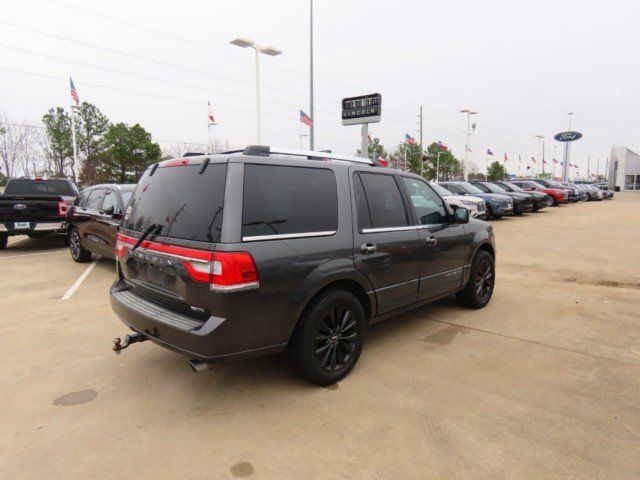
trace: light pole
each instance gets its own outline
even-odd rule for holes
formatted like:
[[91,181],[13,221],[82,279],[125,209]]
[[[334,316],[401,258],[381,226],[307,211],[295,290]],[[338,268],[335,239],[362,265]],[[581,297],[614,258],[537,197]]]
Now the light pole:
[[465,109],[459,111],[462,113],[466,113],[467,119],[467,140],[466,144],[464,161],[463,170],[463,177],[464,181],[468,181],[469,159],[470,146],[471,126],[471,116],[478,113],[469,109]]
[[[569,174],[569,169],[568,165],[570,157],[570,142],[565,142],[564,149],[564,155],[563,172],[562,179],[563,177],[563,182],[567,182]],[[569,118],[569,132],[571,129],[571,123],[573,112],[568,112],[567,114]]]
[[[313,79],[314,81],[313,70],[313,0],[310,0],[310,115],[313,120],[315,120],[314,111],[314,86]],[[310,150],[314,151],[315,141],[314,122],[310,127]]]
[[[539,162],[543,162],[543,160],[541,158],[541,151],[542,141],[545,137],[541,135],[535,135],[535,138],[538,138],[538,146],[537,161]],[[544,172],[544,163],[542,163],[542,164],[543,174]]]
[[237,38],[229,43],[244,48],[250,47],[254,49],[255,53],[256,90],[256,100],[257,144],[261,144],[261,128],[260,99],[259,76],[259,54],[262,53],[271,56],[275,56],[279,55],[283,52],[271,46],[261,46],[257,44],[252,40],[244,38]]

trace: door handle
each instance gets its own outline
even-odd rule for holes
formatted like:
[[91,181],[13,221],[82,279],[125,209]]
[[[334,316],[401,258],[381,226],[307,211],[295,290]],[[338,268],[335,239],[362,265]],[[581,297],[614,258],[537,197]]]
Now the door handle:
[[437,237],[431,235],[427,237],[425,241],[427,245],[432,246],[433,246],[437,245],[438,241]]
[[377,249],[377,245],[374,243],[365,243],[361,245],[361,253],[366,254],[370,254],[375,253]]

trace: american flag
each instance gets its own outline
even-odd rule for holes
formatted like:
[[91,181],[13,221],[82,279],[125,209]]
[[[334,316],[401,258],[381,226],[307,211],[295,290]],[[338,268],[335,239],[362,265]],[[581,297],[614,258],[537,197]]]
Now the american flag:
[[448,146],[447,146],[440,141],[438,143],[439,148],[443,151],[447,151],[448,150]]
[[215,121],[210,101],[208,101],[208,119],[211,125],[215,125]]
[[535,158],[532,156],[531,159],[531,163],[537,163]]
[[554,157],[554,159],[552,159],[552,161],[555,165],[556,164],[558,163],[558,159],[557,161]]
[[411,144],[415,144],[415,138],[411,137],[409,134],[405,134],[405,142]]
[[313,125],[313,121],[304,111],[300,110],[300,122],[303,123],[308,126],[312,126]]
[[487,150],[486,154],[490,156],[493,156],[494,155],[490,148],[487,148]]
[[508,157],[506,152],[505,151],[504,158],[504,159],[505,164],[508,160]]
[[70,90],[71,96],[77,106],[79,106],[79,97],[76,89],[72,79],[70,78]]

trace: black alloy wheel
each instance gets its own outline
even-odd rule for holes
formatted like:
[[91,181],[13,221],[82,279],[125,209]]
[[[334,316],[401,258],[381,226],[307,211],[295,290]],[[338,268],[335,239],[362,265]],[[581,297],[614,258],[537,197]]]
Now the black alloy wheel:
[[495,264],[493,256],[487,251],[481,250],[476,253],[472,263],[468,282],[463,290],[459,291],[456,295],[457,300],[464,306],[477,309],[482,308],[488,304],[492,296],[495,282]]
[[493,264],[487,259],[483,259],[479,265],[475,280],[476,295],[481,303],[485,303],[491,295],[493,289],[494,281]]
[[334,289],[319,293],[311,301],[300,318],[288,346],[288,353],[292,364],[301,376],[319,385],[329,385],[335,383],[348,375],[355,365],[363,348],[366,325],[366,318],[362,304],[351,292],[340,289]]
[[70,252],[73,260],[79,263],[83,263],[89,261],[91,257],[91,253],[83,248],[80,243],[80,238],[77,229],[73,228],[69,234],[68,240]]
[[352,357],[354,353],[358,339],[357,322],[354,318],[354,312],[347,307],[336,307],[331,311],[327,312],[319,324],[317,330],[315,338],[316,344],[316,348],[315,352],[318,365],[325,370],[334,371],[344,367]]

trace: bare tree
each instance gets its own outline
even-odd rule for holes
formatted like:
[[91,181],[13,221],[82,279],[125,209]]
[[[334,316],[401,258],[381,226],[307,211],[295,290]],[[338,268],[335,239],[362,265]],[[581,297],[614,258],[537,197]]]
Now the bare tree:
[[20,166],[23,159],[26,155],[29,143],[29,133],[31,129],[27,126],[15,122],[6,115],[3,111],[0,115],[0,157],[2,160],[5,175],[10,178],[16,175],[16,166]]
[[[175,158],[183,156],[186,152],[195,152],[204,153],[208,150],[206,144],[183,142],[173,142],[162,148],[162,158]],[[232,148],[227,141],[222,143],[218,141],[214,141],[212,148],[213,153],[218,153],[231,150]]]

